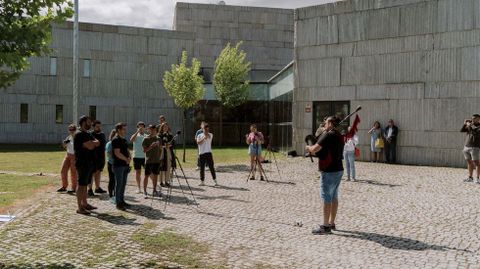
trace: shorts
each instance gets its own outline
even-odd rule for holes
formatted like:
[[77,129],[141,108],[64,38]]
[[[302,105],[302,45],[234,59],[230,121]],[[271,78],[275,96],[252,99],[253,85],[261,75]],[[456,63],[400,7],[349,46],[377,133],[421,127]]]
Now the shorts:
[[261,145],[251,144],[250,143],[248,150],[249,157],[250,156],[261,156],[262,152],[262,147]]
[[86,186],[89,184],[91,184],[92,178],[92,176],[95,170],[95,167],[92,165],[88,165],[90,166],[76,167],[77,173],[78,185],[81,186]]
[[106,163],[105,160],[105,159],[101,160],[96,160],[95,165],[95,171],[103,171],[104,168]]
[[140,170],[142,167],[142,165],[145,169],[145,158],[133,158],[134,168],[136,170]]
[[343,171],[340,171],[336,172],[321,172],[320,189],[320,196],[324,203],[330,203],[334,200],[338,199],[338,191],[342,176],[343,176]]
[[476,147],[464,147],[463,152],[465,159],[469,161],[476,161],[480,160],[480,148]]
[[147,176],[151,174],[158,175],[160,170],[160,163],[149,163],[145,164],[145,175]]

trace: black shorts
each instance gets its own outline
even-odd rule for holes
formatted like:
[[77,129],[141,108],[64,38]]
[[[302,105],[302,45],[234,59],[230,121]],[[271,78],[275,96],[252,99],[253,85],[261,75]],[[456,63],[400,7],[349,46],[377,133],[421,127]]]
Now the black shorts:
[[81,186],[86,186],[89,184],[91,184],[92,178],[92,176],[95,170],[95,168],[92,164],[88,166],[76,167],[78,181],[78,185]]
[[96,160],[95,165],[95,171],[103,171],[104,168],[106,163],[104,158],[103,160],[99,159],[101,160]]
[[147,176],[151,174],[158,175],[159,173],[160,168],[160,164],[158,163],[151,163],[149,164],[145,164],[145,175]]
[[142,165],[145,169],[145,158],[133,158],[134,168],[136,170],[140,170],[142,167]]

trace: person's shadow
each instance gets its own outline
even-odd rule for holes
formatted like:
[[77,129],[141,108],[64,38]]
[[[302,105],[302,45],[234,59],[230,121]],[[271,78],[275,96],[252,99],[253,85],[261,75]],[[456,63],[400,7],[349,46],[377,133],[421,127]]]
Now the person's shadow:
[[339,236],[370,241],[380,244],[386,248],[402,250],[413,250],[417,251],[432,250],[440,251],[453,250],[469,252],[471,251],[464,249],[458,249],[445,246],[434,245],[419,241],[407,238],[386,235],[374,233],[362,232],[358,231],[336,230],[335,236]]

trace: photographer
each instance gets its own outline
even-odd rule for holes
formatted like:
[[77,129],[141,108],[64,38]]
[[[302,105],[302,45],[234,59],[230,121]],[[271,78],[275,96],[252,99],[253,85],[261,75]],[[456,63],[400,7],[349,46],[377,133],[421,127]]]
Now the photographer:
[[[246,142],[249,146],[248,151],[250,158],[251,171],[253,171],[252,178],[251,176],[250,180],[255,180],[256,168],[256,163],[259,167],[259,171],[264,171],[261,162],[262,145],[264,142],[264,137],[262,133],[258,131],[256,125],[252,124],[250,127],[250,133],[246,135]],[[260,181],[265,181],[261,172],[260,172]]]
[[480,184],[480,114],[474,114],[471,119],[466,119],[460,131],[466,133],[465,143],[463,151],[466,160],[468,165],[468,169],[469,177],[463,181],[468,182],[473,182],[473,172],[476,168],[477,174],[476,184]]
[[161,187],[169,187],[171,179],[172,173],[172,168],[176,166],[176,161],[174,157],[173,147],[174,145],[173,136],[170,132],[170,128],[167,123],[160,124],[160,126],[158,135],[162,145],[161,152],[159,174]]
[[344,143],[341,135],[337,129],[340,119],[334,116],[330,116],[325,122],[325,131],[320,137],[315,145],[310,146],[306,146],[306,150],[311,154],[316,154],[319,158],[319,169],[321,173],[320,195],[323,201],[323,225],[320,225],[312,230],[312,234],[326,234],[331,233],[331,229],[335,230],[335,222],[338,206],[338,191],[343,172],[342,154],[343,156]]
[[113,156],[114,158],[113,169],[115,176],[116,183],[115,186],[115,200],[117,209],[124,211],[129,205],[125,202],[124,197],[125,189],[129,171],[130,173],[130,169],[131,155],[129,151],[127,141],[125,137],[126,135],[126,123],[116,123],[115,128],[117,135],[112,141]]
[[78,182],[77,193],[76,191],[78,208],[76,212],[79,214],[88,215],[90,214],[90,210],[98,209],[87,202],[87,186],[91,181],[92,176],[95,170],[94,155],[94,151],[96,147],[100,146],[100,142],[93,137],[89,131],[91,128],[92,122],[89,116],[82,116],[79,120],[80,131],[75,134],[74,139],[75,164],[77,172]]
[[216,175],[211,147],[212,142],[213,138],[213,134],[209,132],[209,127],[208,123],[205,123],[203,129],[203,133],[198,136],[196,140],[198,147],[199,154],[200,160],[200,179],[201,181],[200,186],[204,186],[205,174],[205,165],[208,165],[214,182],[214,186],[219,186],[216,179]]
[[[74,194],[77,187],[77,172],[75,166],[75,158],[74,145],[73,138],[77,130],[76,124],[70,124],[68,128],[69,135],[65,139],[62,144],[62,148],[66,149],[66,154],[62,164],[61,175],[62,187],[56,191],[58,192],[66,192],[70,194]],[[68,183],[68,170],[70,170],[71,180],[71,190],[67,191]]]

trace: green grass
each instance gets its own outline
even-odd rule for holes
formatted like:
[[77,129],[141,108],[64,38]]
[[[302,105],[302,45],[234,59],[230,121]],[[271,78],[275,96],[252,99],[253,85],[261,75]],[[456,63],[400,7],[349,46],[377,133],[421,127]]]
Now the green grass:
[[32,196],[35,191],[44,186],[50,185],[54,183],[56,180],[48,177],[32,176],[22,176],[12,175],[0,174],[0,212],[11,206],[18,201]]
[[[65,153],[58,145],[18,145],[0,144],[0,170],[34,173],[60,173],[61,166]],[[217,148],[213,147],[213,154],[216,165],[235,164],[247,164],[249,160],[247,152],[247,147],[223,147]],[[189,147],[186,151],[186,163],[181,163],[184,168],[192,168],[196,166],[197,152],[197,148]],[[182,160],[183,156],[183,150],[178,147],[177,152],[178,159]],[[280,154],[275,154],[278,159],[285,158]]]
[[204,261],[204,256],[208,253],[209,249],[207,245],[194,241],[191,237],[184,235],[178,234],[171,230],[165,230],[159,233],[152,231],[152,227],[145,227],[133,234],[132,239],[135,242],[140,244],[143,251],[159,256],[160,261],[148,261],[149,264],[158,268],[164,268],[163,265],[166,261],[162,261],[160,257],[162,255],[168,256],[168,261],[178,264],[186,268],[205,268],[212,269],[216,268],[220,269],[227,268],[221,264],[209,264]]

